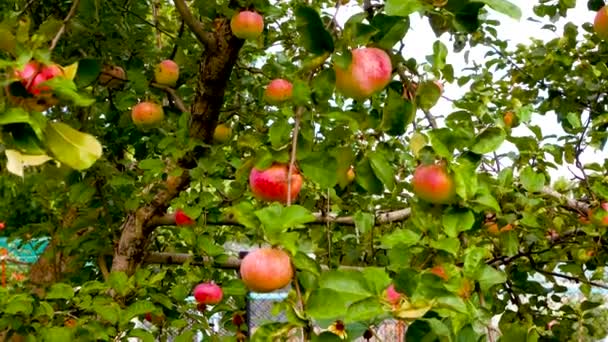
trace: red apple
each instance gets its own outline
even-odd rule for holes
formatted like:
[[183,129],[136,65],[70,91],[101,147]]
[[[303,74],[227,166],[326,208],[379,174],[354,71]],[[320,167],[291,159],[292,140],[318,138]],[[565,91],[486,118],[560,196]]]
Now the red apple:
[[419,165],[414,172],[412,183],[414,193],[423,200],[437,204],[447,203],[451,201],[455,192],[455,185],[452,177],[442,165]]
[[[270,168],[263,170],[258,169],[254,167],[251,171],[249,181],[252,192],[257,199],[270,202],[276,201],[282,203],[287,203],[288,187],[288,175],[289,165],[275,163]],[[303,182],[303,178],[294,166],[291,178],[291,201],[295,201],[300,191]]]
[[63,70],[57,65],[51,65],[49,66],[43,66],[41,70],[34,78],[33,82],[28,90],[31,94],[35,95],[39,95],[43,93],[49,93],[52,89],[46,85],[41,84],[45,82],[59,76],[63,76]]
[[273,248],[262,248],[248,253],[241,262],[240,269],[241,278],[245,284],[250,290],[263,293],[270,292],[283,288],[291,281],[294,273],[289,255],[285,252],[281,250]]
[[4,222],[0,222],[0,230],[3,230],[5,227],[5,223]]
[[202,283],[196,286],[193,292],[195,299],[198,303],[205,304],[213,305],[217,304],[221,301],[223,297],[223,293],[221,288],[217,284],[210,282],[212,283]]
[[392,65],[389,55],[383,50],[376,48],[359,48],[352,51],[352,58],[351,63],[346,70],[337,65],[333,65],[336,75],[336,87],[339,92],[348,97],[358,100],[362,100],[383,89],[390,81],[392,77]]
[[34,78],[40,71],[42,66],[38,62],[34,61],[30,61],[25,65],[23,70],[19,70],[14,73],[20,80],[23,85],[26,89],[29,89]]
[[171,60],[164,60],[156,66],[154,71],[155,79],[156,83],[163,85],[171,86],[171,87],[175,86],[179,77],[179,68],[178,64]]
[[275,79],[270,82],[265,91],[264,97],[267,102],[271,104],[278,104],[291,99],[292,95],[293,87],[292,83],[286,80],[282,79]]
[[594,30],[597,36],[604,40],[608,39],[608,7],[604,6],[597,12],[595,17],[594,24]]
[[259,14],[255,12],[251,11],[241,11],[241,12],[233,16],[230,23],[231,29],[233,34],[237,37],[243,39],[254,39],[258,37],[263,31],[264,27],[264,22],[263,17]]
[[394,284],[391,284],[386,290],[386,298],[389,303],[393,305],[394,305],[398,304],[401,298],[402,294],[396,291]]
[[132,120],[135,125],[143,127],[149,127],[154,125],[158,123],[163,120],[164,116],[163,110],[161,106],[155,103],[151,102],[141,102],[132,108]]
[[124,69],[118,66],[110,65],[104,65],[98,78],[100,86],[104,86],[110,89],[117,89],[127,80],[126,75]]
[[195,221],[185,214],[183,210],[181,209],[177,209],[175,215],[175,219],[176,225],[181,226],[187,225],[191,225],[195,224]]

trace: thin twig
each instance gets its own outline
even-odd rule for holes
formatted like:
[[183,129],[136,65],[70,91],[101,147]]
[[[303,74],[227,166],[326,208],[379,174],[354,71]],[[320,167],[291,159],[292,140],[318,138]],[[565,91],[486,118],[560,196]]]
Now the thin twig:
[[292,140],[291,153],[288,171],[288,177],[287,200],[287,206],[291,206],[291,186],[292,176],[295,164],[297,151],[297,142],[299,131],[301,116],[304,110],[304,106],[300,106],[296,109],[295,116],[295,120]]
[[152,5],[153,21],[154,25],[156,29],[156,33],[157,47],[159,50],[162,49],[162,45],[161,32],[159,26],[158,14],[160,6],[160,2],[157,0],[155,0]]
[[573,281],[577,283],[584,283],[591,286],[598,287],[604,289],[608,289],[608,285],[605,285],[597,282],[586,280],[588,279],[581,279],[577,277],[550,271],[546,271],[539,268],[534,268],[534,270],[542,274],[565,279]]
[[52,41],[51,45],[49,49],[51,51],[55,48],[58,42],[65,30],[66,26],[68,22],[75,14],[80,2],[80,0],[74,0],[70,9],[60,28],[55,36]]

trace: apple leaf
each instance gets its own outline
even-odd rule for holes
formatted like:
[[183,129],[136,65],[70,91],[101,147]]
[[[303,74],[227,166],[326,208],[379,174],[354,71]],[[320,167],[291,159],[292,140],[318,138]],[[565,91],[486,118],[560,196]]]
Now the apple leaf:
[[285,207],[277,203],[271,205],[262,209],[255,211],[255,214],[264,227],[265,231],[270,234],[275,233],[284,232],[291,228],[302,228],[307,223],[315,221],[315,216],[307,209],[298,205],[292,205],[288,207]]
[[504,141],[506,136],[505,131],[498,127],[492,127],[487,129],[486,129],[480,134],[476,138],[474,144],[470,150],[477,154],[483,154],[488,153],[494,151],[500,147]]
[[85,95],[81,95],[77,90],[75,83],[67,78],[56,77],[52,79],[43,83],[49,85],[53,89],[53,93],[58,97],[62,99],[70,101],[74,104],[78,106],[89,106],[95,103],[95,99],[89,97]]
[[388,135],[396,136],[404,134],[408,125],[413,121],[416,110],[415,105],[411,102],[403,98],[403,96],[394,90],[389,88],[386,103],[382,112],[382,120],[381,127]]
[[383,191],[383,187],[382,183],[376,176],[371,166],[368,158],[363,158],[356,166],[356,182],[367,191],[373,194],[378,194]]
[[54,283],[48,291],[46,295],[46,299],[70,299],[74,297],[74,289],[70,286],[68,284],[60,283]]
[[516,5],[506,0],[476,0],[473,2],[479,2],[487,4],[491,8],[503,14],[507,15],[516,20],[520,20],[522,15],[521,9]]
[[330,154],[323,152],[311,152],[306,158],[299,160],[298,164],[302,171],[305,177],[310,179],[324,189],[332,187],[337,183],[338,179],[336,171],[338,168],[337,160]]
[[300,42],[303,47],[312,54],[319,55],[328,52],[333,52],[334,48],[334,43],[331,34],[326,30],[320,17],[317,11],[310,7],[301,5],[295,9],[297,33],[298,31],[300,35]]
[[47,120],[42,114],[38,113],[30,113],[26,111],[20,107],[12,107],[0,115],[0,125],[4,125],[18,123],[25,123],[29,124],[39,139],[44,139],[43,129],[46,125]]
[[321,274],[321,269],[317,261],[316,261],[306,254],[298,251],[292,259],[292,260],[296,268],[301,271],[303,270],[308,271],[318,276]]
[[343,294],[356,300],[360,300],[372,296],[373,294],[368,288],[366,280],[361,272],[348,270],[332,270],[322,274],[319,283],[319,288],[330,289],[341,292]]
[[355,322],[371,320],[382,315],[385,311],[383,306],[380,301],[376,298],[366,298],[366,299],[356,302],[349,306],[346,314],[345,321],[348,322]]
[[355,227],[360,233],[364,234],[370,230],[374,225],[375,216],[374,215],[369,213],[365,213],[361,211],[357,211],[353,217],[353,218],[355,222]]
[[385,248],[390,249],[399,244],[400,245],[408,246],[415,245],[421,238],[421,236],[413,231],[408,229],[398,229],[390,233],[383,235],[381,238],[382,247]]
[[385,11],[387,15],[407,17],[411,14],[423,9],[425,4],[420,0],[387,0],[385,6]]
[[101,71],[101,63],[96,59],[83,59],[79,61],[75,79],[76,83],[80,86],[86,86],[92,83],[96,80],[99,75]]
[[392,280],[384,268],[380,267],[365,267],[362,271],[362,273],[367,282],[367,286],[373,293],[377,295],[381,295],[387,287],[391,284]]
[[394,170],[388,162],[383,154],[379,152],[376,151],[368,153],[370,165],[375,174],[382,182],[390,192],[394,189],[395,185],[395,181]]
[[91,135],[77,131],[68,125],[60,122],[50,122],[45,129],[46,144],[57,160],[77,170],[83,170],[88,168],[94,164],[102,155],[102,145]]
[[390,50],[399,42],[404,38],[410,27],[409,17],[390,16],[378,12],[371,20],[371,24],[378,32],[371,38],[379,48],[386,50]]
[[447,212],[443,216],[442,222],[445,229],[445,233],[450,237],[457,237],[460,232],[470,230],[475,222],[475,218],[473,214],[470,210],[466,209],[451,209]]
[[433,248],[447,252],[455,256],[457,255],[460,248],[460,241],[457,239],[459,238],[451,237],[441,239],[430,242],[430,246]]
[[469,247],[465,253],[464,264],[463,272],[466,277],[473,279],[477,279],[481,273],[485,265],[484,260],[488,253],[487,249],[480,247]]
[[424,110],[428,110],[435,106],[441,96],[441,90],[437,84],[433,81],[426,81],[419,84],[416,93],[416,99],[418,106]]
[[5,152],[7,159],[7,164],[6,169],[10,172],[21,177],[24,177],[23,168],[29,166],[37,166],[42,164],[52,159],[52,158],[45,154],[37,155],[25,155],[20,153],[19,151],[7,149]]
[[535,172],[529,165],[522,170],[520,174],[520,178],[522,185],[527,191],[534,192],[540,192],[543,188],[545,184],[546,179],[544,174]]
[[485,265],[482,269],[481,273],[477,279],[479,283],[481,290],[485,292],[489,290],[494,285],[503,283],[507,280],[505,273],[487,265]]

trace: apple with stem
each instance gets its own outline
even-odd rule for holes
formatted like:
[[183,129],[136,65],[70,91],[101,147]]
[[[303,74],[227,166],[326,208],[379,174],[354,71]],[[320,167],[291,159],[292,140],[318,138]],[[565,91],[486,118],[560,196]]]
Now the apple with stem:
[[[284,164],[276,163],[264,170],[254,167],[251,171],[249,179],[251,190],[255,197],[261,200],[271,202],[276,201],[282,203],[287,203],[288,193],[288,176],[289,164]],[[291,180],[291,201],[295,201],[301,189],[303,183],[303,179],[298,170],[294,167],[292,171]]]

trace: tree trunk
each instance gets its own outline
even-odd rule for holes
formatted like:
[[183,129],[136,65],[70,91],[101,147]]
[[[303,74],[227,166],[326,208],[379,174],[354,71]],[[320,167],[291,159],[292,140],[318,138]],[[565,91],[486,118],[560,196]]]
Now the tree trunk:
[[[207,46],[199,62],[199,70],[197,88],[194,102],[191,106],[190,134],[191,138],[198,139],[208,143],[212,141],[213,134],[224,100],[224,95],[233,67],[236,63],[243,41],[233,36],[230,29],[229,20],[225,18],[215,20],[214,42],[213,46]],[[179,178],[173,188],[167,188],[159,191],[151,203],[129,214],[121,227],[122,233],[114,254],[111,272],[124,272],[128,275],[132,275],[145,258],[147,244],[152,228],[146,228],[153,217],[163,215],[168,207],[172,199],[179,195],[179,192],[187,188],[189,183],[188,171],[186,171]],[[190,168],[195,166],[195,161],[200,157],[200,153],[189,156],[188,161],[181,161],[180,165]]]

